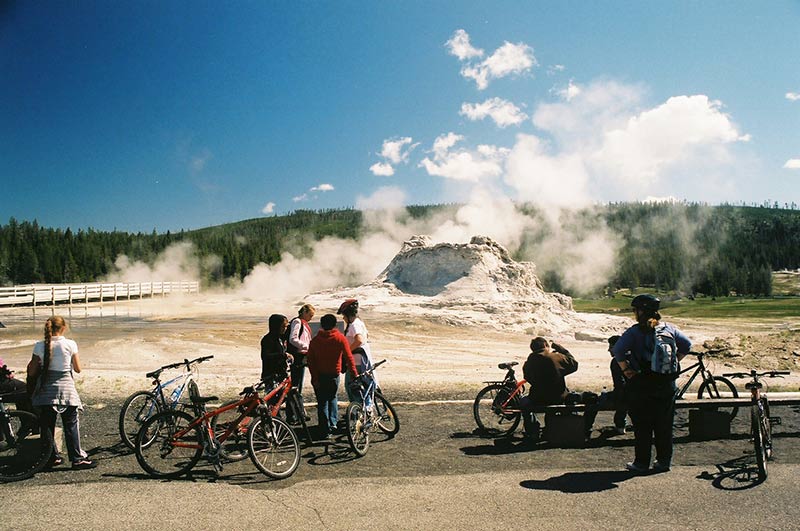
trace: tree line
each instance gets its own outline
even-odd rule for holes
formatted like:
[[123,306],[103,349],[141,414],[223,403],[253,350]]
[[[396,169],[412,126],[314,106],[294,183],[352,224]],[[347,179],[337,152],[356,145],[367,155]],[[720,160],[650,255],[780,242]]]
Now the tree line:
[[[609,282],[608,289],[654,286],[659,291],[674,290],[684,293],[762,295],[771,295],[771,271],[800,268],[800,211],[763,206],[755,207],[727,205],[710,207],[702,204],[668,203],[613,203],[592,211],[625,241],[617,260],[616,274]],[[280,261],[282,251],[290,250],[296,256],[311,253],[315,241],[328,236],[355,240],[364,235],[363,212],[352,209],[332,209],[320,211],[299,210],[287,215],[253,219],[191,231],[139,233],[116,231],[77,230],[40,227],[36,221],[18,221],[13,218],[0,227],[0,285],[39,283],[69,283],[98,281],[113,271],[115,258],[123,253],[131,260],[152,264],[164,249],[177,242],[191,241],[200,260],[202,279],[206,284],[224,283],[228,279],[244,279],[258,263],[274,264]],[[407,216],[418,218],[456,209],[458,205],[423,205],[407,207]],[[543,279],[549,289],[563,291],[558,272],[549,272]],[[203,261],[205,256],[219,259]]]

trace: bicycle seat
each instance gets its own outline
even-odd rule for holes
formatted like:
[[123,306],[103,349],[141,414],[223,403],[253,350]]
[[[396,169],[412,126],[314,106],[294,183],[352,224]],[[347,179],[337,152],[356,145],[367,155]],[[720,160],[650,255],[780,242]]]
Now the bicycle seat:
[[498,364],[498,368],[503,369],[509,370],[514,366],[518,365],[518,362],[513,361],[511,362],[507,362]]
[[158,379],[162,371],[162,369],[158,369],[158,370],[147,373],[146,376],[148,378]]
[[192,396],[191,398],[191,402],[196,405],[204,404],[210,402],[217,401],[219,397],[215,396],[202,397],[198,396]]

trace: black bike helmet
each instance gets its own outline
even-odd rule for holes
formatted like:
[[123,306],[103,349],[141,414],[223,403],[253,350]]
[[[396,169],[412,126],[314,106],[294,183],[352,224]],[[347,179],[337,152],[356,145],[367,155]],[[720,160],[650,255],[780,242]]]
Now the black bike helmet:
[[359,305],[357,299],[346,299],[340,306],[338,310],[337,309],[337,314],[348,315],[353,315],[357,314]]
[[650,294],[643,294],[637,296],[633,298],[631,303],[631,307],[641,309],[647,311],[655,312],[659,310],[660,306],[660,299]]

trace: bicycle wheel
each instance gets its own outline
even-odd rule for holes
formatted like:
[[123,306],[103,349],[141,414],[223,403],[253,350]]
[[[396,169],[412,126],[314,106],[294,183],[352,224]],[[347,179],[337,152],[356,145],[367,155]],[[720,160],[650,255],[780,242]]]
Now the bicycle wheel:
[[347,436],[351,447],[358,456],[365,456],[369,447],[369,430],[367,425],[365,412],[362,404],[357,402],[351,402],[346,411],[346,416]]
[[292,475],[299,465],[300,457],[299,443],[296,434],[283,420],[267,416],[254,419],[249,429],[247,437],[249,455],[255,466],[263,473],[270,477],[277,479],[283,479]]
[[[220,445],[220,451],[223,458],[229,461],[239,461],[244,459],[248,456],[247,447],[247,433],[252,417],[246,416],[237,424],[236,422],[242,414],[241,408],[233,408],[229,410],[212,417],[210,422],[216,437]],[[218,439],[227,432],[232,426],[234,429],[224,442]],[[239,402],[239,400],[234,400],[223,403],[220,409]]]
[[9,482],[27,479],[44,468],[52,456],[54,444],[51,432],[46,429],[42,429],[38,417],[30,412],[17,410],[5,412],[8,418],[7,422],[0,418],[2,438],[0,442],[0,482]]
[[392,437],[398,433],[400,428],[400,423],[399,418],[395,410],[388,400],[376,391],[374,394],[374,404],[376,415],[376,419],[377,427],[384,433]]
[[[479,429],[490,435],[510,435],[518,427],[522,414],[518,412],[504,413],[500,408],[514,390],[501,384],[490,384],[479,392],[473,404],[473,415]],[[519,409],[519,396],[514,396],[506,408]]]
[[140,391],[133,394],[126,399],[121,409],[119,417],[119,432],[121,440],[126,446],[132,450],[135,448],[136,438],[143,423],[151,416],[161,411],[161,407],[156,398],[156,395],[147,391]]
[[[732,382],[724,377],[715,376],[710,380],[704,381],[699,388],[697,397],[698,399],[709,398],[727,398],[728,393],[734,398],[738,398],[738,392]],[[727,414],[731,420],[738,414],[738,407],[731,407],[729,408],[719,408],[719,411]]]
[[137,460],[142,468],[151,476],[163,478],[175,478],[188,472],[200,459],[203,449],[203,440],[199,425],[187,430],[186,429],[194,419],[185,412],[173,410],[167,410],[152,416],[144,422],[137,437],[135,450]]
[[760,404],[751,406],[751,428],[759,477],[762,481],[767,478],[767,456],[765,434],[763,413],[760,409]]

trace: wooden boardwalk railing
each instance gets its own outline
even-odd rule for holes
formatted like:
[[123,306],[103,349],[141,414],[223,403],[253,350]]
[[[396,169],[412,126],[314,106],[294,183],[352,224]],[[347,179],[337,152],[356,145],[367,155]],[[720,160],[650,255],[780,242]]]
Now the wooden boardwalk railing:
[[104,283],[80,284],[36,284],[8,287],[0,287],[0,307],[25,306],[54,306],[62,304],[75,305],[96,302],[139,299],[181,293],[199,293],[199,281],[178,281],[176,282]]

